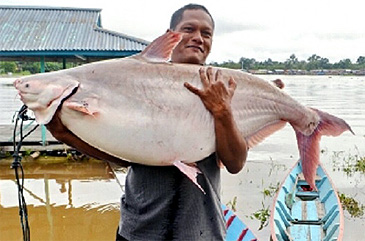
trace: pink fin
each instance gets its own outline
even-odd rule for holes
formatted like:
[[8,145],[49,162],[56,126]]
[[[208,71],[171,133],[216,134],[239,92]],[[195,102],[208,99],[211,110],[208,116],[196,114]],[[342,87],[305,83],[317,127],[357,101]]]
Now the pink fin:
[[192,165],[188,165],[180,161],[175,161],[173,164],[193,182],[204,194],[206,194],[202,187],[200,185],[197,181],[197,175],[201,172],[196,165],[197,164]]
[[157,38],[142,51],[141,56],[145,58],[146,60],[154,62],[165,62],[169,60],[171,56],[173,50],[176,46],[181,40],[182,36],[181,33],[170,31],[172,30],[167,30],[167,32],[163,35]]
[[92,107],[90,107],[88,102],[85,102],[81,103],[77,102],[65,101],[64,106],[65,106],[76,111],[82,112],[83,113],[87,115],[94,116],[95,116],[96,113],[98,113],[97,111],[92,109]]
[[251,148],[255,146],[265,139],[265,138],[269,136],[275,132],[283,128],[287,122],[283,121],[277,121],[273,123],[271,123],[269,124],[264,127],[252,135],[246,138],[249,148]]
[[316,190],[315,181],[316,172],[319,161],[319,155],[320,151],[319,142],[322,135],[331,136],[337,136],[348,130],[354,134],[350,127],[344,120],[324,112],[314,109],[313,110],[317,112],[320,117],[320,121],[317,127],[314,131],[310,136],[306,136],[295,129],[297,140],[300,156],[304,177],[307,182],[312,188]]

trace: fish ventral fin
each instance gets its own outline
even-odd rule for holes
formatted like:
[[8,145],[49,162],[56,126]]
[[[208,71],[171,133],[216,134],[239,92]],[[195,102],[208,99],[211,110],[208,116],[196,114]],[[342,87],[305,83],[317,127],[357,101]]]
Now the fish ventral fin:
[[296,134],[298,146],[304,177],[307,183],[315,190],[317,190],[315,183],[316,171],[319,164],[320,147],[319,143],[322,135],[331,136],[337,136],[348,130],[353,134],[354,134],[350,127],[344,120],[329,114],[316,109],[311,108],[320,116],[320,121],[318,125],[311,135],[307,136],[302,133],[294,128]]
[[151,43],[143,50],[139,56],[150,62],[168,62],[171,57],[173,50],[181,40],[182,38],[182,34],[171,30],[167,30],[167,32],[156,39]]
[[175,166],[192,181],[205,195],[206,193],[197,180],[197,175],[201,172],[195,163],[191,164],[193,165],[188,165],[178,160],[177,160],[173,162],[174,167]]

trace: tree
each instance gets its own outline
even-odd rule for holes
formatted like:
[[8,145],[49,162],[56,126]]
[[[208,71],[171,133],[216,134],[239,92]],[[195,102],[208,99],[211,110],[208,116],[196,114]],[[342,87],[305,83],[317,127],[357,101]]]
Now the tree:
[[40,73],[40,63],[38,62],[25,62],[23,63],[22,64],[22,69],[25,71],[29,71],[31,74]]
[[289,58],[289,59],[286,60],[284,64],[285,64],[285,68],[287,69],[291,69],[295,67],[299,62],[296,56],[294,55],[296,54],[292,54]]
[[244,69],[252,69],[254,66],[256,62],[256,60],[252,58],[251,59],[247,58],[241,57],[239,61],[240,65],[241,63],[241,68]]
[[330,66],[329,60],[326,58],[320,58],[318,61],[318,68],[323,69],[328,69]]
[[0,62],[0,69],[1,69],[6,73],[12,72],[10,73],[12,73],[16,71],[17,67],[15,63],[16,62]]
[[318,61],[321,57],[315,54],[314,54],[306,60],[308,60],[308,62],[314,62]]
[[360,65],[365,64],[365,56],[362,56],[358,57],[357,61],[355,62]]
[[307,70],[322,69],[326,69],[330,67],[329,60],[327,58],[323,58],[315,54],[312,55],[312,56],[308,58]]

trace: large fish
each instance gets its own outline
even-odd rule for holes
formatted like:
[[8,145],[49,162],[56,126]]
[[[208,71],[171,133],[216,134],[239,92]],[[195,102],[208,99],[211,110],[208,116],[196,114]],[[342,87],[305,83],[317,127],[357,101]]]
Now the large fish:
[[[53,135],[63,141],[62,134],[52,127],[55,117],[63,125],[67,132],[80,140],[80,145],[75,142],[65,143],[91,155],[99,157],[91,149],[104,154],[103,159],[125,160],[146,165],[175,165],[184,171],[192,166],[185,164],[193,163],[206,157],[215,151],[215,134],[212,116],[205,108],[200,99],[184,87],[184,81],[198,87],[202,86],[199,74],[199,65],[168,63],[168,59],[173,49],[181,38],[180,34],[169,31],[151,43],[141,54],[127,58],[101,61],[66,70],[30,76],[19,79],[14,82],[23,102],[33,111],[38,123],[46,124]],[[319,162],[319,141],[322,134],[336,136],[351,128],[341,119],[321,111],[305,107],[271,83],[241,71],[221,68],[225,82],[232,76],[238,84],[232,102],[233,114],[239,129],[251,148],[289,122],[295,130],[305,177],[308,183],[315,188],[314,179],[316,168]]]

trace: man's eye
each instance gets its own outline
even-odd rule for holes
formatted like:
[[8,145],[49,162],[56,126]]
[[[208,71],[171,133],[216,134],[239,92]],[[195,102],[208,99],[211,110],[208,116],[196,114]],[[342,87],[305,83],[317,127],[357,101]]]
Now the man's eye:
[[210,37],[213,35],[209,32],[202,32],[202,35],[206,37]]
[[189,32],[193,31],[193,28],[192,27],[186,27],[183,29],[187,32]]

